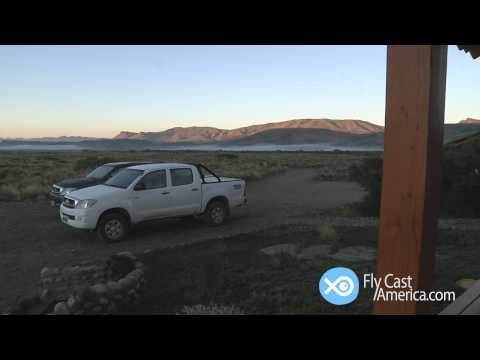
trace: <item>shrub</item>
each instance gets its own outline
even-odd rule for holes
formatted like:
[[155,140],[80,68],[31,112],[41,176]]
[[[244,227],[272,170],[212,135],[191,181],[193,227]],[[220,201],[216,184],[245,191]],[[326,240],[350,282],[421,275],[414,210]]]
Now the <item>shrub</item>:
[[287,252],[281,252],[277,254],[276,254],[272,257],[273,261],[272,265],[275,269],[283,271],[283,270],[287,270],[288,268],[292,266],[296,266],[296,265],[299,261],[295,256]]
[[9,184],[10,185],[1,185],[0,188],[0,201],[10,201],[21,200],[21,194],[19,190],[15,187]]
[[[480,203],[478,199],[480,195],[480,142],[475,141],[456,148],[446,146],[443,156],[441,198],[441,215],[455,217],[476,217],[480,216]],[[363,215],[372,216],[378,216],[380,211],[381,191],[382,187],[381,183],[383,163],[382,158],[367,158],[358,165],[351,166],[349,171],[350,179],[357,182],[364,188],[367,194],[357,208]]]
[[74,168],[75,171],[77,171],[93,169],[103,164],[115,161],[116,160],[110,157],[105,157],[87,156],[89,157],[82,158],[76,161]]
[[444,153],[443,166],[442,201],[442,214],[450,216],[477,217],[480,215],[480,204],[478,200],[480,193],[480,141],[473,141],[457,148],[452,147],[448,147]]
[[216,157],[220,159],[236,160],[240,157],[239,156],[238,154],[226,153],[219,153],[215,155],[217,156]]
[[27,186],[19,188],[21,199],[26,199],[33,200],[38,199],[45,196],[46,195],[48,191],[43,187],[39,185],[32,184]]
[[182,310],[179,315],[244,315],[243,311],[235,306],[231,306],[211,305],[207,306],[199,304],[192,306],[184,306]]
[[319,226],[318,231],[320,239],[323,242],[333,242],[337,241],[338,236],[336,231],[334,227],[328,224],[323,224]]
[[360,164],[351,166],[349,170],[349,178],[354,181],[358,182],[364,189],[367,193],[362,202],[360,203],[359,208],[360,212],[369,216],[378,216],[380,211],[381,189],[382,188],[381,183],[383,167],[383,159],[379,157],[371,157],[363,160]]

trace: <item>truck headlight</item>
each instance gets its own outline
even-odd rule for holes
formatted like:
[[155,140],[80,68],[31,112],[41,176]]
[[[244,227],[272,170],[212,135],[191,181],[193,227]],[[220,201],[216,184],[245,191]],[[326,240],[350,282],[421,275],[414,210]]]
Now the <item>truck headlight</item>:
[[76,208],[79,208],[84,209],[89,208],[95,205],[97,201],[98,200],[92,199],[88,199],[86,200],[82,200],[78,202]]
[[75,188],[65,188],[61,190],[60,195],[66,195],[75,190]]

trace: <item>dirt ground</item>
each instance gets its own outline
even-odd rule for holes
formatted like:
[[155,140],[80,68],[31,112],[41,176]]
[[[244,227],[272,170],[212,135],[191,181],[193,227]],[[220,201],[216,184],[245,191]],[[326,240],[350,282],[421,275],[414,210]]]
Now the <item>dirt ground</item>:
[[[318,289],[319,275],[332,266],[347,266],[360,272],[374,272],[375,261],[364,261],[353,263],[325,258],[305,259],[298,259],[288,256],[267,256],[259,250],[274,244],[289,242],[297,243],[307,240],[329,244],[320,238],[314,227],[307,225],[291,225],[289,226],[277,226],[250,234],[240,234],[235,236],[150,252],[140,257],[147,265],[147,279],[150,285],[149,290],[141,303],[135,310],[135,314],[181,314],[183,306],[218,304],[238,307],[246,314],[359,314],[371,312],[371,291],[363,291],[360,298],[350,305],[339,307],[320,300]],[[377,227],[351,227],[337,227],[339,247],[363,244],[370,247],[377,247]]]
[[81,231],[70,228],[61,223],[58,217],[58,210],[42,202],[0,202],[0,282],[2,286],[0,293],[0,313],[5,312],[18,296],[26,296],[35,292],[41,269],[45,266],[62,266],[88,260],[102,258],[121,251],[130,251],[138,253],[148,250],[171,247],[262,230],[277,225],[316,221],[315,214],[320,210],[338,207],[361,199],[365,193],[357,184],[348,182],[329,182],[314,180],[319,170],[311,169],[296,169],[247,184],[248,205],[234,210],[228,222],[217,228],[211,228],[199,221],[171,220],[155,221],[138,225],[133,230],[128,240],[115,244],[106,244],[98,240],[95,233]]

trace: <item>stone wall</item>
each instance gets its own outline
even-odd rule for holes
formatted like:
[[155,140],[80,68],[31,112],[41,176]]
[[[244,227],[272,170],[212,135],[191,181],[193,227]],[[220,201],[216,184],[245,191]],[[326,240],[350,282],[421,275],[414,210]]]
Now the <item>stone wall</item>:
[[[125,252],[114,255],[102,266],[90,265],[64,269],[55,280],[53,288],[44,283],[50,276],[42,279],[43,292],[51,291],[57,295],[63,294],[63,299],[55,304],[52,314],[112,314],[123,311],[137,304],[145,289],[145,274],[144,265],[133,254]],[[72,291],[65,291],[64,286],[57,287],[57,283],[63,285],[68,282],[67,288]]]
[[11,313],[28,313],[34,307],[38,308],[39,313],[48,314],[113,314],[127,311],[137,304],[145,291],[145,271],[144,264],[137,259],[132,253],[124,252],[112,256],[105,262],[84,262],[78,265],[61,268],[43,268],[40,274],[39,295],[35,297],[35,301],[27,301],[28,306],[23,305]]

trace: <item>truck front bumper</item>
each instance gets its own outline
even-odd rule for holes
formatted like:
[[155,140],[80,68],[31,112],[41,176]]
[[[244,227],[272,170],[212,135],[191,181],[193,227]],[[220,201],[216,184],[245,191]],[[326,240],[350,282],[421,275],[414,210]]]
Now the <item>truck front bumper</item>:
[[50,192],[48,197],[52,206],[54,206],[59,207],[63,201],[64,199],[63,195],[56,194],[52,192]]
[[72,209],[61,205],[59,213],[61,221],[65,224],[71,226],[75,228],[82,229],[95,230],[97,223],[97,213],[89,209]]

